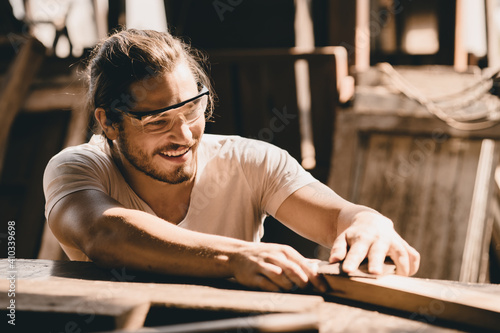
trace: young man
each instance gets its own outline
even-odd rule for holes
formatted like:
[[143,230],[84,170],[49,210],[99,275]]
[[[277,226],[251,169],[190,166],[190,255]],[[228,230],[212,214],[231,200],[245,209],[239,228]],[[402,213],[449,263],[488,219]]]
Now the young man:
[[66,149],[49,161],[44,178],[47,220],[52,230],[71,260],[91,260],[102,266],[123,266],[160,273],[212,277],[233,277],[243,285],[268,290],[287,290],[295,286],[304,287],[311,284],[319,290],[325,291],[325,283],[317,274],[311,262],[289,246],[260,243],[263,220],[268,213],[300,234],[331,249],[330,263],[344,260],[343,269],[347,272],[355,270],[364,258],[368,258],[371,273],[380,273],[385,256],[390,256],[396,264],[398,274],[411,275],[418,270],[419,254],[394,231],[392,222],[374,210],[345,201],[326,186],[317,181],[283,150],[263,142],[232,136],[203,135],[206,118],[210,116],[213,106],[209,79],[200,66],[193,50],[169,34],[150,31],[126,30],[114,34],[97,47],[88,65],[90,106],[102,131],[102,136],[95,135],[89,143]]

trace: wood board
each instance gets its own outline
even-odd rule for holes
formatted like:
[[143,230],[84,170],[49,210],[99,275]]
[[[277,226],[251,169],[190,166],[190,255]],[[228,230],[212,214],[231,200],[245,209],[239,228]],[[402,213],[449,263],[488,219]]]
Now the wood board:
[[413,278],[389,274],[378,276],[362,276],[357,272],[350,276],[339,274],[341,271],[340,264],[320,266],[318,272],[324,276],[332,290],[328,294],[338,297],[410,313],[409,318],[414,319],[423,317],[429,319],[436,318],[455,323],[464,324],[490,330],[500,330],[500,285],[494,293],[489,285],[476,284],[474,288],[466,288],[461,284],[450,281]]
[[[221,319],[285,313],[301,314],[314,312],[319,315],[319,332],[349,332],[374,331],[388,333],[404,330],[431,333],[456,333],[464,330],[436,326],[386,311],[380,307],[372,309],[324,300],[322,295],[280,293],[252,291],[223,279],[205,279],[145,274],[122,269],[103,269],[90,262],[16,259],[16,306],[20,326],[28,326],[25,331],[50,331],[54,332],[69,331],[99,331],[139,327],[141,321],[145,321],[144,326],[152,327]],[[7,291],[9,287],[9,268],[7,259],[0,261],[0,307],[7,306]],[[149,305],[149,311],[144,319],[144,311]],[[499,289],[489,286],[495,292]],[[470,289],[473,285],[465,287]]]

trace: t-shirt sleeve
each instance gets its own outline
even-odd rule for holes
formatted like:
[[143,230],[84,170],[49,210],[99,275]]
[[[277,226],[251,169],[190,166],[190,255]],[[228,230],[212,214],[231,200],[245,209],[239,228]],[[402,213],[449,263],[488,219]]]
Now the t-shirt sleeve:
[[100,154],[90,149],[83,149],[67,148],[52,158],[49,162],[45,170],[43,180],[43,186],[46,204],[45,205],[45,215],[47,219],[55,204],[64,197],[72,193],[83,190],[96,190],[108,192],[109,186],[109,178],[105,169],[110,166],[105,156],[100,156]]
[[247,177],[249,184],[256,196],[264,213],[274,216],[279,208],[286,198],[299,189],[309,184],[318,181],[308,172],[286,151],[275,146],[261,141],[253,140],[243,153],[243,161],[242,166]]

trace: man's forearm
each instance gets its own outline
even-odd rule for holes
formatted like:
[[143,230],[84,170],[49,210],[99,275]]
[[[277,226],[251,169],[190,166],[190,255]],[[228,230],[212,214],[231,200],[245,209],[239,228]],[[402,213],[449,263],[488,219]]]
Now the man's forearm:
[[92,237],[83,244],[78,245],[92,261],[104,266],[125,266],[137,269],[162,273],[197,276],[224,277],[232,276],[230,261],[235,253],[244,246],[246,242],[225,237],[199,233],[183,229],[157,217],[144,212],[122,208],[112,208],[105,211],[101,218],[96,221],[93,228]]

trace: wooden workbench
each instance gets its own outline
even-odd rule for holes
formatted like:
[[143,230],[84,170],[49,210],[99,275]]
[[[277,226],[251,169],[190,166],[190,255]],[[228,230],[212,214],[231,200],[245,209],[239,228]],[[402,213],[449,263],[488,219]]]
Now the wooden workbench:
[[[248,331],[255,323],[284,322],[297,327],[299,332],[359,332],[366,331],[389,332],[401,331],[410,332],[459,332],[468,331],[463,328],[439,322],[430,314],[423,316],[401,312],[396,312],[330,296],[323,296],[312,292],[296,291],[292,293],[265,292],[248,290],[228,280],[212,279],[199,279],[148,274],[121,269],[102,269],[92,263],[42,260],[16,260],[12,269],[7,259],[1,259],[0,264],[0,300],[2,327],[6,326],[9,302],[14,298],[16,306],[16,331],[23,332],[86,332],[125,329],[138,330],[143,327],[171,325],[236,318],[240,318],[239,326],[231,331]],[[10,279],[12,273],[15,277],[15,297],[9,297]],[[481,285],[488,289],[500,295],[500,285]],[[289,328],[283,332],[290,332],[293,328]]]

